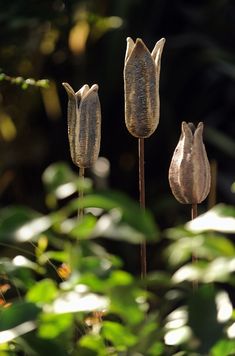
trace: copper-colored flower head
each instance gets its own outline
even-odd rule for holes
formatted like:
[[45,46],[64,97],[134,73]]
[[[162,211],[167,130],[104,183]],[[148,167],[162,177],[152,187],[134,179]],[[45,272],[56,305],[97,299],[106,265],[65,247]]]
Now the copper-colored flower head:
[[209,162],[203,141],[203,125],[202,121],[198,124],[197,128],[191,123],[182,122],[182,131],[180,139],[173,155],[169,170],[169,181],[172,192],[175,197],[180,203],[187,204],[197,204],[202,202],[208,195],[210,188],[211,179]]
[[67,83],[62,83],[68,95],[68,133],[71,156],[74,164],[82,168],[89,167],[94,164],[98,157],[100,148],[101,128],[101,111],[98,93],[98,86],[96,83],[90,87],[88,85],[84,85],[79,91],[75,92],[71,86]]
[[158,41],[151,54],[141,39],[138,38],[135,43],[131,38],[128,37],[124,69],[124,80],[125,102],[125,120],[128,131],[134,136],[138,138],[147,138],[154,132],[158,125],[159,121],[160,106],[159,95],[159,86],[160,72],[161,56],[165,40],[164,38]]

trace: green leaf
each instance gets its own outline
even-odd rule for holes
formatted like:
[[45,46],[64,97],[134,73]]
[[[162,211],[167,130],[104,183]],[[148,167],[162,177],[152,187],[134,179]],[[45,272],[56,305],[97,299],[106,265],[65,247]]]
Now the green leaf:
[[40,338],[34,333],[30,333],[25,335],[20,339],[22,340],[17,340],[18,344],[22,342],[22,349],[28,352],[24,352],[28,355],[37,356],[41,355],[46,356],[50,356],[54,355],[59,356],[68,356],[68,350],[69,344],[66,339],[55,339],[57,340],[45,339]]
[[41,310],[41,309],[34,304],[33,303],[25,302],[14,302],[10,307],[6,308],[0,310],[0,321],[1,319],[0,327],[0,331],[11,329],[15,327],[28,321],[32,321],[35,320]]
[[210,230],[214,230],[219,232],[230,233],[235,233],[235,207],[231,206],[228,206],[224,204],[219,204],[204,214],[201,215],[195,219],[191,221],[186,224],[186,228],[192,232],[201,232]]
[[[122,221],[140,233],[144,234],[148,241],[156,241],[158,237],[158,231],[153,217],[149,211],[141,209],[138,204],[119,192],[106,191],[99,194],[92,194],[84,196],[83,199],[78,199],[73,201],[68,207],[69,211],[72,212],[79,208],[88,208],[92,207],[101,208],[107,211],[111,210],[116,219],[116,223]],[[128,232],[125,233],[128,235]]]
[[48,193],[50,193],[58,199],[63,199],[69,197],[80,189],[82,189],[85,193],[91,189],[92,184],[90,179],[82,179],[77,176],[72,170],[68,164],[63,162],[58,162],[51,165],[43,172],[42,179]]
[[72,324],[73,320],[73,318],[71,314],[60,314],[42,313],[39,319],[39,324],[38,335],[42,338],[49,339],[53,339],[60,335],[63,332],[70,328]]
[[11,206],[1,210],[0,221],[0,241],[4,241],[9,242],[9,241],[18,242],[24,242],[30,240],[34,236],[37,231],[38,233],[44,229],[43,225],[47,224],[46,229],[48,228],[48,222],[41,215],[30,209],[26,207],[20,206]]
[[116,322],[106,321],[105,320],[102,324],[102,330],[101,332],[105,339],[109,341],[116,347],[118,351],[123,351],[127,350],[127,348],[137,343],[138,337],[132,333],[130,331],[128,328]]
[[79,346],[81,346],[81,347],[91,351],[94,351],[94,353],[85,353],[87,352],[82,350],[84,349],[78,349],[78,355],[80,354],[86,356],[107,356],[107,350],[102,337],[99,335],[84,335],[79,341]]
[[87,239],[93,237],[92,234],[93,231],[95,227],[97,220],[98,219],[94,216],[90,214],[86,215],[82,218],[82,219],[78,221],[71,231],[70,230],[69,235],[78,239]]
[[235,345],[235,340],[227,340],[223,339],[219,341],[218,342],[212,349],[210,354],[212,355],[210,356],[232,356],[234,355]]
[[216,294],[214,289],[212,285],[204,285],[194,292],[189,302],[189,327],[190,325],[195,335],[199,340],[199,351],[203,354],[209,352],[211,348],[223,335],[223,324],[218,323],[217,316],[217,307],[215,301]]
[[42,304],[52,302],[56,297],[58,293],[57,286],[56,288],[55,282],[50,279],[45,279],[43,280],[38,282],[28,291],[26,295],[26,299],[31,302]]

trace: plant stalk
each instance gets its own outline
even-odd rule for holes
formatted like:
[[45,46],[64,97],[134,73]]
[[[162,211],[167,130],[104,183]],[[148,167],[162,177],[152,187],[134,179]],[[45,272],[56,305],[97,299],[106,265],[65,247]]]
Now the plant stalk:
[[[85,168],[81,167],[79,169],[79,176],[81,180],[82,186],[79,190],[78,193],[78,197],[81,201],[82,200],[84,195],[83,188],[84,184],[82,183],[84,182]],[[82,218],[84,214],[84,210],[83,208],[79,208],[78,211],[78,218],[80,219]]]
[[[139,138],[138,141],[138,146],[139,166],[139,197],[140,207],[145,210],[145,178],[144,157],[144,138]],[[140,250],[141,270],[141,277],[143,280],[146,276],[147,272],[147,266],[146,247],[146,243],[145,241],[141,243]]]

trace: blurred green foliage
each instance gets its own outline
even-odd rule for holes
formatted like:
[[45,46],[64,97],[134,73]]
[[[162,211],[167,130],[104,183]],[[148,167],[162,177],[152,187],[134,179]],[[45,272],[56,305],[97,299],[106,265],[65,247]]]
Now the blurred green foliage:
[[[229,235],[224,235],[222,227],[229,223],[229,234],[235,234],[235,208],[231,206],[219,205],[185,225],[169,229],[160,234],[150,211],[143,212],[136,203],[121,193],[108,191],[94,192],[90,180],[85,181],[86,193],[82,199],[74,198],[74,189],[68,190],[68,185],[79,186],[79,179],[64,162],[58,162],[47,168],[43,175],[46,194],[45,200],[49,202],[49,212],[45,215],[22,206],[10,206],[1,211],[0,232],[0,243],[7,254],[12,256],[0,258],[1,295],[0,320],[0,349],[3,354],[20,355],[22,351],[27,355],[135,355],[199,355],[226,356],[233,355],[235,346],[234,293],[234,272],[235,268],[234,247]],[[123,269],[121,258],[110,253],[103,245],[104,239],[124,240],[126,245],[130,243],[138,243],[145,239],[157,249],[163,238],[169,240],[161,252],[164,262],[164,269],[151,271],[143,281]],[[86,210],[84,217],[78,219],[76,215],[77,209],[82,207]],[[192,264],[191,255],[197,256],[197,261]],[[58,189],[62,195],[58,195]]]

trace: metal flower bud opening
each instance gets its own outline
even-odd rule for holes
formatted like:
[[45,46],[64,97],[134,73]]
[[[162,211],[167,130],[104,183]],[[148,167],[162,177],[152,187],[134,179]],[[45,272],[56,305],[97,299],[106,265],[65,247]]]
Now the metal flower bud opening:
[[127,39],[127,46],[125,58],[124,73],[125,110],[125,120],[128,131],[134,136],[138,138],[146,138],[152,135],[158,126],[160,111],[159,87],[161,56],[165,41],[164,38],[157,42],[151,54],[142,40],[138,38],[135,43],[129,36]]
[[74,164],[81,168],[86,168],[92,166],[96,161],[99,155],[101,134],[101,111],[98,93],[98,85],[94,84],[90,88],[86,83],[79,91],[75,92],[71,86],[67,83],[62,83],[68,95],[68,134],[70,147],[71,157]]
[[196,129],[192,123],[182,122],[182,131],[181,136],[173,155],[169,170],[169,182],[173,194],[178,201],[183,204],[198,204],[205,200],[210,190],[211,177],[210,172],[210,167],[203,141],[203,124],[201,121],[198,125]]

